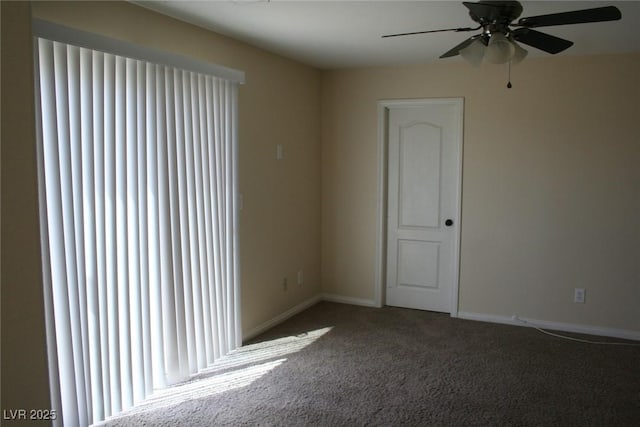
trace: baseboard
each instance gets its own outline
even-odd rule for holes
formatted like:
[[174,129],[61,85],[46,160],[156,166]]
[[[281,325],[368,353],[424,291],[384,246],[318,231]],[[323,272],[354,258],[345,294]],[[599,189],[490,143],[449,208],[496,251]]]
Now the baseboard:
[[277,316],[255,327],[243,334],[243,342],[249,340],[281,323],[299,313],[321,301],[325,301],[370,307],[377,307],[375,301],[371,300],[324,293],[315,296],[298,304]]
[[323,293],[320,298],[324,301],[355,305],[369,307],[379,307],[374,300],[359,298],[350,297],[333,294]]
[[[549,321],[528,318],[459,311],[455,317],[462,319],[528,327],[538,327],[543,329],[617,338],[640,341],[640,331],[600,327],[596,326]],[[277,316],[259,325],[243,334],[243,341],[249,340],[321,301],[325,301],[369,307],[378,307],[374,300],[344,296],[335,294],[321,293],[300,303]]]
[[608,328],[586,325],[558,322],[539,320],[520,317],[516,318],[508,316],[495,315],[479,313],[465,312],[458,312],[458,317],[462,319],[505,324],[517,326],[536,327],[543,329],[576,333],[617,338],[640,341],[640,331],[627,330],[623,329]]
[[317,295],[300,303],[277,316],[255,327],[243,334],[243,342],[248,340],[258,335],[279,324],[310,307],[321,301],[322,299],[321,295]]

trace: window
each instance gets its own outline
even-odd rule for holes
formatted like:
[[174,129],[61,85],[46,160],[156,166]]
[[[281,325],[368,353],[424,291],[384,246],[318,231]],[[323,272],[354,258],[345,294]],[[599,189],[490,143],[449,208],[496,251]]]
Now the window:
[[105,419],[145,399],[154,390],[185,379],[209,366],[241,343],[238,276],[236,122],[238,76],[215,76],[222,69],[42,22],[35,22],[37,59],[39,168],[40,202],[47,326],[53,406],[60,411],[64,425],[85,425]]

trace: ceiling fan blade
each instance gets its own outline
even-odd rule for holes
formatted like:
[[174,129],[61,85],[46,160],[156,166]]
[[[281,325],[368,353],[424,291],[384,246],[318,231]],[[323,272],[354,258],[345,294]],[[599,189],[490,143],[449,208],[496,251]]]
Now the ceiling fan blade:
[[573,45],[573,42],[564,39],[527,28],[520,28],[511,32],[512,37],[517,41],[539,49],[551,54],[556,54],[565,50]]
[[392,37],[412,35],[421,34],[441,32],[448,32],[450,31],[455,32],[459,32],[474,31],[480,29],[481,27],[474,28],[466,27],[459,28],[453,28],[447,29],[431,30],[412,32],[393,34],[383,35],[382,38],[387,38]]
[[613,6],[603,7],[552,14],[521,18],[516,25],[530,28],[546,26],[550,26],[574,24],[595,22],[612,21],[621,19],[621,13],[617,7]]
[[464,41],[448,51],[440,56],[439,58],[445,58],[452,57],[458,55],[460,50],[464,49],[477,39],[481,37],[482,37],[481,33],[480,35],[476,35],[469,38]]
[[471,14],[480,19],[487,21],[492,22],[500,17],[500,6],[489,3],[485,3],[463,2],[463,5],[468,8]]

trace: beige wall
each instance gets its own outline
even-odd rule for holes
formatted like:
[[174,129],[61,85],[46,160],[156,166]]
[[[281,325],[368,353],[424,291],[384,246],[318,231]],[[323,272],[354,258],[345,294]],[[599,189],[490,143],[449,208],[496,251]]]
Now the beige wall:
[[[322,128],[322,278],[324,291],[368,300],[374,299],[377,190],[377,100],[394,98],[465,97],[460,295],[459,310],[465,312],[510,316],[514,314],[534,319],[640,331],[640,141],[638,127],[640,120],[640,54],[628,55],[529,59],[512,70],[513,89],[506,89],[506,67],[486,65],[477,70],[463,63],[445,62],[429,65],[330,71],[323,74],[322,99],[323,117]],[[573,287],[587,288],[587,303],[583,305],[573,303]]]
[[[243,330],[248,331],[280,314],[295,305],[317,294],[320,288],[320,174],[319,170],[320,76],[319,71],[197,27],[133,5],[119,2],[82,2],[56,3],[42,2],[33,4],[33,13],[35,17],[150,47],[177,53],[244,71],[247,83],[240,88],[239,103],[239,179],[245,207],[241,213],[241,265]],[[275,160],[276,144],[284,144],[285,160]],[[305,284],[299,288],[295,283],[298,269],[304,269]],[[286,276],[289,282],[288,292],[283,292],[282,279]]]
[[32,45],[29,4],[22,2],[1,2],[1,96],[1,183],[1,312],[1,356],[2,382],[1,397],[2,409],[50,408],[47,372],[43,292],[42,286],[38,220],[34,112]]

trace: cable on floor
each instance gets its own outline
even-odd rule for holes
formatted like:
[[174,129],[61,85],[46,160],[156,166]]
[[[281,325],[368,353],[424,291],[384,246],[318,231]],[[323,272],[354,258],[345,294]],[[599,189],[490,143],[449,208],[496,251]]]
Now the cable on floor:
[[569,336],[563,335],[548,331],[537,326],[532,323],[520,318],[517,316],[513,316],[513,319],[516,320],[533,328],[544,334],[559,338],[583,343],[601,345],[614,345],[623,346],[640,347],[640,343],[622,342],[596,341],[589,340],[571,337]]

